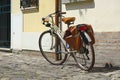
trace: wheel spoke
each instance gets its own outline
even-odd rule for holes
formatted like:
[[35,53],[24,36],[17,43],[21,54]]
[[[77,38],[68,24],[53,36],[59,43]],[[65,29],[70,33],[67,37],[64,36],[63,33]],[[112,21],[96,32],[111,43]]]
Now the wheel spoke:
[[50,31],[46,31],[42,33],[39,39],[39,47],[41,52],[43,56],[48,62],[52,64],[57,65],[64,63],[65,59],[66,61],[67,55],[68,54],[62,53],[66,51],[65,50],[64,48],[61,48],[63,44],[61,42],[60,45],[61,45],[58,50],[56,50],[56,46],[57,42],[56,44],[56,38],[58,38],[57,34],[51,34],[51,32]]
[[80,68],[84,70],[88,70],[92,69],[93,65],[94,67],[95,58],[93,46],[91,44],[87,45],[84,44],[84,46],[81,50],[80,52],[76,53],[75,58],[76,56],[77,63]]

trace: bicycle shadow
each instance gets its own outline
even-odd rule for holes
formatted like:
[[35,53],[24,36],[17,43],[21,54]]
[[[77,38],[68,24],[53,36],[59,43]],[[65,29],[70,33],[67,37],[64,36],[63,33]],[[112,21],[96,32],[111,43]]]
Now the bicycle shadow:
[[93,72],[97,73],[95,72],[102,72],[106,73],[115,71],[120,70],[120,67],[119,66],[115,66],[110,68],[102,67],[94,67],[92,71],[89,71],[93,73]]
[[[87,72],[94,73],[101,73],[99,72],[106,73],[115,71],[120,70],[120,66],[114,66],[110,67],[102,66],[94,66],[92,70],[91,70]],[[78,68],[78,65],[73,63],[68,63],[63,65],[65,66],[63,67],[67,67],[71,68],[75,67]]]

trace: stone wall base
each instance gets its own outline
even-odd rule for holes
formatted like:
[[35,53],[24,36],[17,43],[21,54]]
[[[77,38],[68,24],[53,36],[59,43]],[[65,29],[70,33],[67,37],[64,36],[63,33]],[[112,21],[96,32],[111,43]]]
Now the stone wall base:
[[103,63],[110,62],[116,65],[120,65],[119,61],[120,63],[120,32],[97,32],[95,33],[95,37],[96,43],[94,45],[96,57],[96,63],[98,62],[101,63],[99,62]]

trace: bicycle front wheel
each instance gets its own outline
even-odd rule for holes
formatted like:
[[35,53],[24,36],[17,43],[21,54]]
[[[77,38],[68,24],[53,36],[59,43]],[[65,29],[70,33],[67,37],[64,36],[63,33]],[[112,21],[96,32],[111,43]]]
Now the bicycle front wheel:
[[[50,30],[47,31],[43,32],[40,37],[39,40],[39,47],[42,54],[45,59],[50,63],[55,65],[59,65],[65,62],[66,58],[67,58],[67,54],[65,54],[66,51],[63,44],[62,44],[60,39],[59,38],[57,34],[53,33],[52,34]],[[59,45],[58,42],[57,41],[59,41]]]
[[82,70],[88,71],[92,69],[94,65],[95,61],[95,55],[93,45],[91,43],[87,44],[84,43],[83,48],[82,46],[81,51],[75,54],[73,54],[74,56],[74,58],[78,65]]

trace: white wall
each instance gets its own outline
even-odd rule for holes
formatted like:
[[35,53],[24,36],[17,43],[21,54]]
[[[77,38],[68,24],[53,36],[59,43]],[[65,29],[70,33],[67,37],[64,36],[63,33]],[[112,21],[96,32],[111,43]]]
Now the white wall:
[[62,7],[63,11],[66,11],[67,12],[66,16],[74,16],[76,17],[76,21],[75,24],[86,23],[91,24],[93,27],[95,32],[113,32],[120,31],[120,0],[92,0],[94,1],[82,2],[77,3],[63,4]]
[[23,14],[22,13],[20,14],[11,14],[11,49],[16,50],[23,50],[21,49],[30,50],[39,50],[38,39],[39,41],[40,32],[23,32]]
[[22,49],[33,50],[39,50],[39,44],[38,43],[39,37],[41,33],[39,32],[23,32],[22,35],[23,35],[22,38]]
[[11,14],[11,47],[12,49],[21,50],[22,49],[22,45],[21,44],[22,42],[21,43],[22,40],[22,35],[23,21],[23,15],[21,14]]

